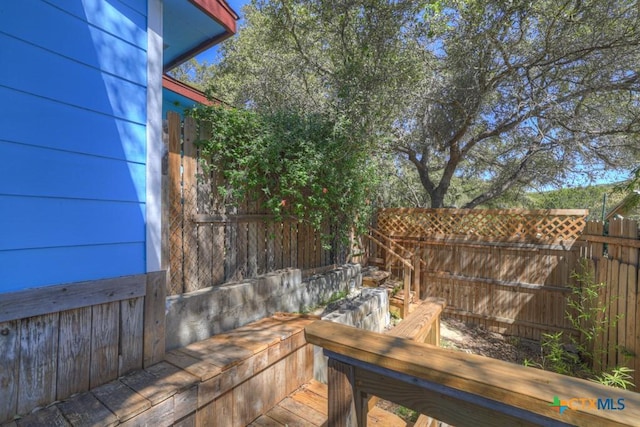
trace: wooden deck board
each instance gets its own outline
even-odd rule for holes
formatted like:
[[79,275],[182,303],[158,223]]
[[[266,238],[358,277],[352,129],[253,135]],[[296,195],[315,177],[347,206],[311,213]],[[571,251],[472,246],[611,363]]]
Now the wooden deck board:
[[[314,380],[312,380],[296,390],[288,397],[284,399],[268,412],[249,425],[253,427],[272,426],[276,427],[287,426],[291,427],[298,426],[328,426],[328,403],[327,399],[328,391],[327,385]],[[406,427],[407,423],[396,415],[378,407],[374,407],[369,412],[367,425],[382,427]]]
[[273,420],[273,419],[266,415],[263,415],[251,423],[248,427],[285,427],[285,425],[277,421]]
[[219,374],[223,370],[218,366],[213,364],[188,355],[178,350],[173,350],[165,353],[165,360],[170,363],[184,370],[198,378],[201,381],[205,381]]
[[314,427],[319,427],[319,425],[314,425],[307,420],[295,414],[279,405],[274,406],[267,414],[269,417],[278,422],[289,427],[309,427],[313,425]]
[[329,415],[328,414],[327,399],[307,389],[301,389],[291,395],[291,398],[321,413],[325,416]]
[[288,397],[281,401],[278,405],[298,415],[306,420],[311,424],[320,426],[326,423],[327,419],[326,415],[298,401]]

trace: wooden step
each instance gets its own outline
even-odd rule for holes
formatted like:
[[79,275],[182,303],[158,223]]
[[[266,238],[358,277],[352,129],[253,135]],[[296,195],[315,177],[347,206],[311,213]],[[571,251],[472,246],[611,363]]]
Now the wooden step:
[[390,277],[390,273],[386,271],[377,270],[373,270],[368,272],[363,275],[362,280],[363,286],[372,287],[376,287],[380,286],[385,283],[386,280]]

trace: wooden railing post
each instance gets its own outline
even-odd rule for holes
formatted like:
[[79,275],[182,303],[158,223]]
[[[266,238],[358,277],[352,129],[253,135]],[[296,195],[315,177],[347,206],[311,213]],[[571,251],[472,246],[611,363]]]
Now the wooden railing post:
[[404,298],[402,309],[403,311],[402,319],[406,319],[409,314],[410,302],[411,277],[412,270],[411,266],[407,264],[404,265],[403,292]]
[[329,357],[328,362],[328,425],[338,427],[362,427],[366,426],[368,406],[360,393],[356,392],[355,381],[354,367]]
[[418,254],[414,253],[412,257],[413,273],[413,288],[417,299],[422,299],[422,295],[420,293],[421,285],[420,281],[421,281],[420,277],[421,273],[420,267],[420,258]]

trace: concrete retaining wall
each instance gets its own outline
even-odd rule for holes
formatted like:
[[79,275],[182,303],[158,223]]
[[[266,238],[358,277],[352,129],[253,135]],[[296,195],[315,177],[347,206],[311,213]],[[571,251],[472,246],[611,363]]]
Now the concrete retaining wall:
[[166,306],[166,349],[170,350],[188,345],[193,342],[204,340],[216,334],[222,333],[274,314],[276,312],[302,312],[328,301],[334,293],[347,291],[361,284],[361,269],[359,264],[348,264],[323,274],[309,277],[303,282],[301,271],[297,269],[288,269],[275,272],[246,281],[208,288],[185,294],[167,297]]
[[[389,302],[387,290],[378,288],[363,288],[359,297],[346,303],[341,308],[322,317],[323,320],[327,320],[375,332],[382,333],[389,324],[390,320],[389,309]],[[325,383],[327,382],[327,358],[323,354],[323,348],[314,345],[314,378],[319,381]]]

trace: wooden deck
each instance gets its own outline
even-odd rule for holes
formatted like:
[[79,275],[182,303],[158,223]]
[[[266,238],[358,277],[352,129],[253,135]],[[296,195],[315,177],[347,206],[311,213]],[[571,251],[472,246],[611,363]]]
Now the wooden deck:
[[[328,425],[328,385],[312,380],[281,401],[273,408],[250,424],[251,427],[316,427]],[[368,426],[389,427],[406,427],[414,424],[409,424],[396,415],[375,406],[368,413]]]

